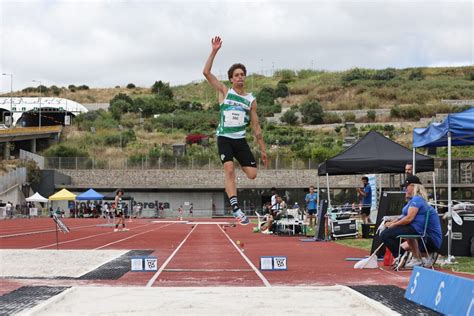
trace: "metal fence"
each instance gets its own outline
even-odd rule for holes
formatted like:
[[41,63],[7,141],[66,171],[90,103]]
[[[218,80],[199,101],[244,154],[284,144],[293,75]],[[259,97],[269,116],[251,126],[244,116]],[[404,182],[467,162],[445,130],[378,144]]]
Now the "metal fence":
[[[44,157],[44,167],[47,169],[71,169],[75,170],[90,169],[167,169],[188,170],[207,169],[209,170],[222,168],[222,164],[219,160],[210,158],[204,159],[200,159],[185,157],[153,158],[147,157],[143,157],[139,159],[113,158],[97,158],[75,157]],[[278,157],[269,161],[267,169],[280,169],[299,170],[316,169],[319,163],[314,160],[309,160],[305,161],[295,159],[281,158]],[[263,162],[259,159],[256,167],[263,168]]]
[[26,168],[22,167],[11,171],[5,174],[0,176],[0,192],[4,192],[16,185],[22,185],[26,183],[27,177],[27,172]]

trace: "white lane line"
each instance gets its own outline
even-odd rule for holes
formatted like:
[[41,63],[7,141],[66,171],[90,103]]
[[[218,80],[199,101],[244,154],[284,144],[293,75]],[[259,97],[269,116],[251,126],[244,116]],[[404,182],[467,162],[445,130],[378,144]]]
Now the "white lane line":
[[113,242],[109,243],[99,247],[92,249],[94,250],[98,250],[114,244],[119,243],[126,240],[139,236],[152,231],[159,230],[168,226],[172,225],[174,224],[170,224],[166,225],[156,228],[146,231],[130,236]]
[[250,269],[164,269],[164,272],[251,272],[254,270]]
[[147,281],[146,287],[151,287],[156,280],[168,264],[176,254],[189,237],[192,233],[198,226],[199,225],[195,225],[191,230],[186,236],[184,239],[178,246],[175,250],[167,259],[161,266],[159,269],[148,282]]
[[[55,232],[57,230],[53,229],[49,229],[51,230],[34,231],[22,233],[13,234],[0,236],[0,239],[3,238],[17,237],[38,234],[51,232]],[[86,226],[69,227],[73,230],[91,227],[95,227],[97,225],[88,225]]]
[[267,279],[264,276],[255,266],[250,260],[241,250],[228,235],[222,228],[221,226],[217,225],[219,228],[221,230],[231,243],[234,246],[244,259],[254,271],[262,281],[266,287],[271,287],[271,285]]
[[[103,233],[91,235],[84,237],[70,240],[66,241],[59,242],[58,245],[70,243],[83,240],[92,238],[103,235],[110,234],[114,234],[114,232],[113,231],[109,231]],[[37,250],[40,249],[44,249],[50,247],[56,246],[56,243],[55,243],[35,248],[33,249]],[[151,225],[152,224],[147,224],[145,225],[137,226],[129,229],[132,230],[133,230],[137,228],[141,228],[142,227]]]

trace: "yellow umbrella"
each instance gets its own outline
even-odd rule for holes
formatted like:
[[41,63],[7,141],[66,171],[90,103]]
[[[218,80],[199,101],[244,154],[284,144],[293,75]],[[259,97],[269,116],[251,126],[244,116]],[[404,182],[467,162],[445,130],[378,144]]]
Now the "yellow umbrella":
[[47,199],[54,201],[66,201],[75,200],[76,197],[77,196],[66,189],[63,189],[58,192],[48,197],[50,198]]

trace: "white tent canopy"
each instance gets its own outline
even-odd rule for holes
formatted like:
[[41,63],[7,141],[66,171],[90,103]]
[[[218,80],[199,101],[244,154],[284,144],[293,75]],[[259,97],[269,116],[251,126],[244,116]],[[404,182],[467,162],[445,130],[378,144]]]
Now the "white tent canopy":
[[45,203],[49,201],[48,199],[42,196],[37,192],[36,193],[29,197],[25,199],[28,202],[41,202]]

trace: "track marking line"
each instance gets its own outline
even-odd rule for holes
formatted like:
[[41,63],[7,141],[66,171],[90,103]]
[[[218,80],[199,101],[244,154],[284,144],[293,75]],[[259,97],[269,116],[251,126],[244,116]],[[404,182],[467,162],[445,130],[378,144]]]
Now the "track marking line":
[[[56,229],[48,229],[50,230],[34,231],[22,233],[13,234],[0,236],[0,239],[3,238],[18,237],[44,233],[52,232],[56,232]],[[95,227],[97,225],[88,225],[86,226],[70,227],[70,229],[79,229],[91,227]]]
[[[83,240],[99,236],[109,234],[114,234],[114,232],[113,231],[110,231],[106,232],[79,238],[66,241],[59,242],[58,245],[74,242]],[[47,245],[35,248],[34,247],[35,250],[44,249],[50,247],[56,246],[56,243],[55,243]],[[151,225],[152,224],[148,224],[139,226],[137,226],[129,229],[132,230],[136,228],[140,228],[142,227]]]
[[[396,273],[392,271],[387,270],[380,267],[378,268],[383,271],[400,279],[406,279],[406,276],[403,276],[398,273]],[[405,272],[403,271],[397,271],[400,272]],[[411,271],[410,272],[411,274]]]
[[146,287],[151,287],[156,280],[179,250],[187,240],[189,237],[198,226],[196,224],[186,236],[183,240],[174,251],[160,267],[158,271],[154,274],[152,278],[147,282]]
[[116,241],[112,242],[96,248],[92,249],[93,250],[98,250],[114,244],[127,240],[146,233],[164,228],[169,226],[173,224],[169,224],[167,225],[166,225],[156,228],[146,231],[130,236]]
[[222,228],[221,226],[217,225],[217,226],[228,239],[231,243],[241,255],[244,259],[255,272],[257,275],[262,281],[266,287],[272,287],[268,280],[264,277],[264,276],[255,266],[250,260],[241,250],[228,235]]
[[178,268],[174,269],[165,269],[162,271],[167,272],[253,272],[253,270],[251,269],[191,269],[193,268],[187,269],[188,268],[181,269]]

